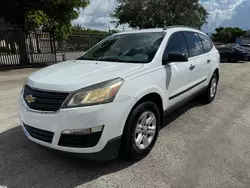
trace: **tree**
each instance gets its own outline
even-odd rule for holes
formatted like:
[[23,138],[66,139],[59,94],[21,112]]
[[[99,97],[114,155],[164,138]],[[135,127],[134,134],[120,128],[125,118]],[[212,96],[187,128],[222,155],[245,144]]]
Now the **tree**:
[[201,27],[206,21],[208,14],[204,8],[199,2],[199,0],[118,0],[119,4],[112,15],[116,20],[117,25],[124,24],[129,24],[130,27],[135,28],[147,28],[164,27],[172,25],[185,25],[192,26],[197,28],[201,28]]
[[114,30],[113,28],[113,30],[105,31],[97,30],[86,28],[85,28],[81,25],[79,24],[77,24],[73,26],[72,29],[72,33],[75,34],[77,33],[78,35],[87,36],[89,35],[94,36],[107,36],[111,34],[119,32],[118,30]]
[[48,31],[53,31],[58,39],[65,39],[70,34],[71,30],[71,21],[79,16],[79,12],[80,8],[85,8],[89,4],[89,0],[10,0],[6,1],[0,1],[0,17],[4,18],[5,22],[10,23],[17,23],[23,25],[25,25],[27,30],[31,30],[39,28],[42,28]]
[[247,30],[245,36],[250,36],[250,30]]
[[26,11],[25,18],[25,22],[28,29],[35,29],[41,27],[42,27],[47,30],[53,31],[54,32],[57,39],[63,39],[67,38],[70,33],[72,28],[71,23],[72,20],[76,19],[79,15],[79,9],[82,8],[86,7],[89,2],[88,0],[51,0],[43,6],[41,7],[30,9]]
[[215,32],[212,36],[212,38],[214,41],[218,41],[226,43],[232,43],[236,42],[236,38],[239,37],[243,36],[247,34],[247,31],[241,29],[237,27],[234,28],[230,27],[218,27],[220,28],[216,28],[215,30],[216,34]]
[[113,30],[109,29],[109,31],[104,31],[96,30],[85,28],[79,24],[77,24],[73,26],[71,35],[68,37],[67,42],[67,44],[71,47],[67,50],[78,51],[85,51],[97,43],[101,40],[112,34],[119,32],[118,30]]
[[[71,21],[79,16],[79,12],[80,8],[85,8],[88,4],[90,0],[8,0],[6,1],[0,1],[0,20],[6,24],[18,24],[22,26],[25,25],[26,31],[33,30],[40,28],[50,32],[53,32],[58,40],[61,40],[67,38],[71,31]],[[18,39],[15,42],[19,47],[22,51],[20,54],[20,62],[23,64],[28,64],[28,60],[24,34],[21,34],[17,37],[11,37],[14,39]]]

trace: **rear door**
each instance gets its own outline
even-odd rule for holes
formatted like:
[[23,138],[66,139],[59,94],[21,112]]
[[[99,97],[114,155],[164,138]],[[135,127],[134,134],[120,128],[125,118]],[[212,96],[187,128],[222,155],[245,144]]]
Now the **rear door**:
[[203,87],[205,86],[207,78],[208,78],[208,71],[206,70],[206,66],[208,58],[205,54],[205,52],[201,41],[197,33],[196,32],[192,32],[189,31],[185,32],[184,33],[187,43],[190,56],[189,58],[190,66],[189,68],[190,72],[190,79],[189,77],[191,87],[193,92],[197,91]]
[[213,64],[216,64],[217,58],[214,57],[217,57],[217,53],[219,52],[215,51],[212,51],[212,50],[214,46],[212,42],[209,37],[203,34],[199,33],[198,34],[199,36],[203,46],[205,54],[204,53],[205,63],[203,65],[204,72],[207,76],[208,77],[210,72],[212,71],[211,68]]
[[[190,86],[189,82],[190,84],[191,73],[189,69],[190,63],[188,62],[170,62],[166,65],[164,65],[167,74],[170,79],[171,80],[167,80],[166,86],[168,91],[169,99],[169,106],[171,106],[177,103],[182,100],[186,97],[188,93],[184,91],[186,91]],[[189,57],[188,47],[187,46],[185,38],[183,32],[177,32],[173,34],[172,34],[169,39],[164,53],[164,56],[168,56],[168,54],[172,52],[184,54],[187,57]]]

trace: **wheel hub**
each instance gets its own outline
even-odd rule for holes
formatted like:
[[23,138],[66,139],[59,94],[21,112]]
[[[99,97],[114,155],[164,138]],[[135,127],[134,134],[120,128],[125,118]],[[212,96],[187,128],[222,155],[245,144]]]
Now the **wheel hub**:
[[217,88],[217,79],[215,78],[214,77],[211,83],[210,90],[210,97],[213,98],[215,96]]
[[135,143],[138,149],[145,149],[150,145],[154,138],[156,131],[156,117],[153,112],[147,111],[140,116],[140,117],[137,123],[137,125],[135,131]]

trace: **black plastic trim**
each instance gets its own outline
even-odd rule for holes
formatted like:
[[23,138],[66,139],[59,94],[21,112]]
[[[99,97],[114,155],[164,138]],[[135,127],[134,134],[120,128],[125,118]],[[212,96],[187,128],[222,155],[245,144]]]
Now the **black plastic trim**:
[[207,87],[206,85],[205,87],[195,93],[191,96],[190,96],[179,102],[173,106],[172,106],[166,110],[164,112],[164,117],[170,114],[174,111],[176,110],[185,104],[192,100],[196,97],[204,93],[205,91],[206,93]]
[[[43,112],[45,111],[48,112],[54,112],[60,109],[61,106],[69,94],[70,93],[65,93],[54,91],[47,91],[36,89],[33,88],[27,85],[26,85],[23,92],[23,98],[25,102],[30,109]],[[32,95],[35,99],[36,100],[31,103],[28,103],[25,98],[29,95]]]
[[58,145],[60,146],[76,148],[85,148],[94,147],[99,141],[102,134],[102,131],[98,132],[97,132],[86,135],[76,134],[61,134],[61,136]]
[[44,142],[51,143],[53,139],[54,133],[52,132],[39,129],[32,127],[26,124],[24,124],[25,129],[27,130],[31,137],[35,138],[36,139]]
[[118,157],[120,147],[121,143],[121,136],[119,136],[108,141],[108,142],[104,148],[101,151],[93,153],[76,153],[68,152],[57,150],[52,149],[47,147],[43,147],[43,148],[47,148],[45,149],[50,150],[67,157],[81,158],[87,159],[93,161],[110,161]]
[[197,86],[205,82],[207,79],[205,79],[196,84],[188,88],[183,91],[181,91],[181,92],[174,95],[170,97],[169,96],[169,100],[171,100],[187,92]]

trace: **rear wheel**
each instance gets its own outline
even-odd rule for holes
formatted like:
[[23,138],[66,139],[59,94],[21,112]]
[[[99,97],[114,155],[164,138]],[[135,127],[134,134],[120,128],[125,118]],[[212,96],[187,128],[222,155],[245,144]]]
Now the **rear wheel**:
[[233,57],[229,57],[228,60],[230,63],[237,63],[239,61],[237,60]]
[[158,108],[156,104],[150,101],[148,101],[140,104],[132,110],[128,118],[126,123],[121,146],[120,152],[120,156],[125,159],[130,160],[138,160],[143,158],[150,152],[154,145],[157,139],[159,131],[160,125],[160,113]]
[[234,62],[234,60],[231,56],[230,58],[228,58],[229,63],[230,62]]
[[211,103],[214,99],[216,95],[217,91],[218,79],[218,75],[215,73],[214,73],[210,81],[203,98],[206,103]]

